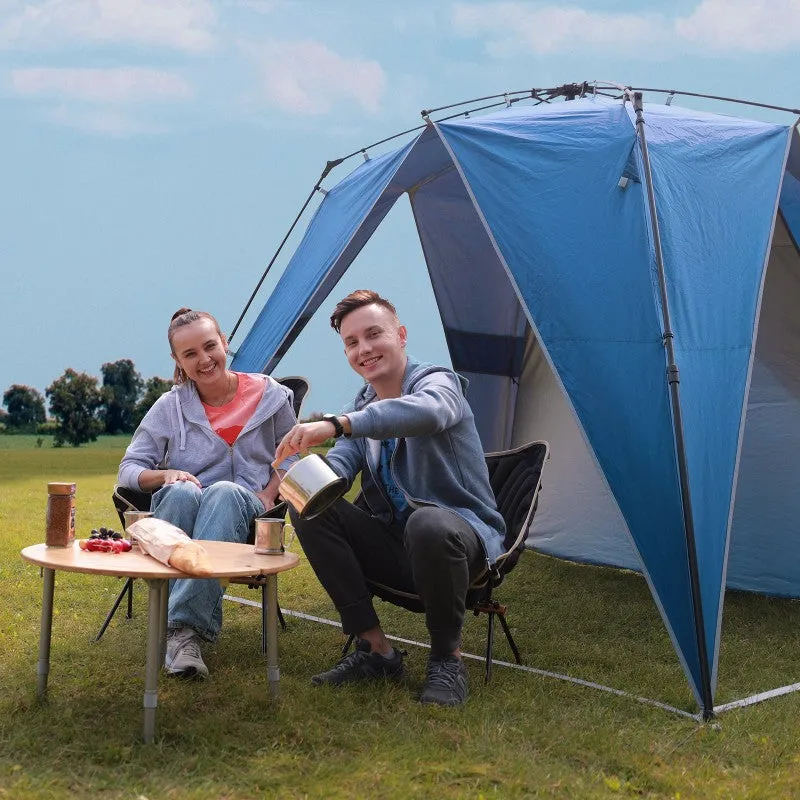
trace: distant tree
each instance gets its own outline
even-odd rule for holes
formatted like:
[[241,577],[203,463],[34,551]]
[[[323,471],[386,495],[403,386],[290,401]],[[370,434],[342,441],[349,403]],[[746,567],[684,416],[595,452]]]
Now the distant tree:
[[138,425],[155,402],[162,394],[170,390],[173,384],[172,380],[155,376],[148,379],[145,383],[143,396],[136,405],[134,415],[134,426]]
[[102,402],[102,398],[97,379],[85,373],[79,373],[69,367],[60,378],[56,379],[45,391],[50,405],[50,412],[58,423],[53,445],[59,447],[66,443],[76,447],[83,443],[96,440],[97,436],[103,432],[103,423],[96,417]]
[[102,404],[100,415],[105,427],[105,432],[109,434],[130,433],[135,429],[135,409],[144,384],[141,376],[130,359],[122,359],[117,361],[104,363],[101,368],[102,372],[103,384],[101,392]]
[[38,424],[46,422],[44,399],[39,391],[27,386],[14,384],[3,394],[3,402],[9,411],[4,421],[8,431],[35,433]]

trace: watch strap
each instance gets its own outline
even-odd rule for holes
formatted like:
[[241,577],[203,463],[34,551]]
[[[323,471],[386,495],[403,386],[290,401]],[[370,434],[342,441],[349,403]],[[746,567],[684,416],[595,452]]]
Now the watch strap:
[[333,414],[325,414],[321,417],[324,421],[329,422],[334,426],[334,438],[340,438],[344,433],[344,429],[337,416]]

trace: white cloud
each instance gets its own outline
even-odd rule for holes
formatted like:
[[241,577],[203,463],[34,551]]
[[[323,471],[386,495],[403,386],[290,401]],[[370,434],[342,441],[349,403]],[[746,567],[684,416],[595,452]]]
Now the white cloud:
[[88,109],[84,107],[77,108],[61,105],[49,111],[47,115],[50,121],[58,125],[75,129],[90,133],[114,137],[126,137],[137,134],[157,134],[165,132],[166,128],[161,125],[135,118],[121,111],[112,109]]
[[484,35],[487,39],[486,51],[497,58],[526,53],[549,54],[594,48],[599,49],[612,44],[619,46],[628,45],[646,39],[660,38],[664,20],[660,15],[646,14],[608,14],[589,12],[577,7],[545,6],[532,7],[523,2],[499,2],[486,4],[455,4],[453,8],[453,21],[456,32],[468,36]]
[[405,7],[399,5],[392,8],[389,15],[390,27],[399,34],[418,35],[428,35],[436,30],[442,20],[439,8],[433,7],[420,8],[411,6]]
[[663,13],[616,13],[590,12],[578,6],[534,5],[525,2],[457,3],[453,6],[453,23],[456,34],[484,38],[486,52],[495,57],[502,58],[528,53],[543,55],[571,52],[601,51],[613,46],[618,48],[636,45],[642,54],[650,53],[656,46],[663,51],[689,46],[701,51],[709,47],[717,53],[774,52],[800,45],[800,0],[703,0],[690,14],[682,17],[671,17]]
[[704,0],[690,15],[676,20],[675,29],[682,38],[719,51],[775,52],[800,45],[800,0]]
[[192,53],[207,51],[214,45],[214,38],[211,30],[216,19],[215,11],[209,0],[46,0],[37,3],[29,2],[17,4],[0,24],[0,48],[33,48],[72,45],[125,43],[160,46]]
[[353,101],[370,113],[377,113],[386,82],[385,75],[381,65],[374,61],[342,57],[321,43],[307,40],[291,42],[269,42],[264,45],[244,47],[261,67],[264,90],[268,100],[283,109],[301,114],[316,115],[328,113],[337,101]]
[[19,95],[53,98],[99,104],[137,103],[159,101],[173,101],[192,97],[193,89],[179,76],[172,73],[140,68],[90,69],[27,68],[12,70],[11,75],[11,87]]
[[279,0],[223,0],[224,6],[235,8],[242,8],[260,14],[267,14],[271,13],[284,4]]

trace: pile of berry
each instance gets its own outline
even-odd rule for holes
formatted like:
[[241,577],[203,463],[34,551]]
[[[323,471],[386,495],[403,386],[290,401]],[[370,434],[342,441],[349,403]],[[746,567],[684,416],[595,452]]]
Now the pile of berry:
[[130,541],[124,538],[122,534],[109,528],[103,527],[92,530],[89,539],[82,539],[78,542],[80,549],[93,552],[104,552],[117,553],[126,552],[130,550],[132,546]]
[[124,538],[122,534],[112,529],[101,526],[99,529],[92,529],[89,539],[114,540],[119,540]]

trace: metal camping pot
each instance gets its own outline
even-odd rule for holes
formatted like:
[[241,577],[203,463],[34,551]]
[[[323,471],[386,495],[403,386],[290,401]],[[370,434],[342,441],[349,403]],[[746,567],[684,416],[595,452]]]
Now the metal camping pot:
[[324,457],[311,453],[297,462],[287,471],[279,487],[280,496],[289,502],[302,519],[310,519],[318,515],[334,502],[345,494],[347,487],[346,479],[337,475]]

